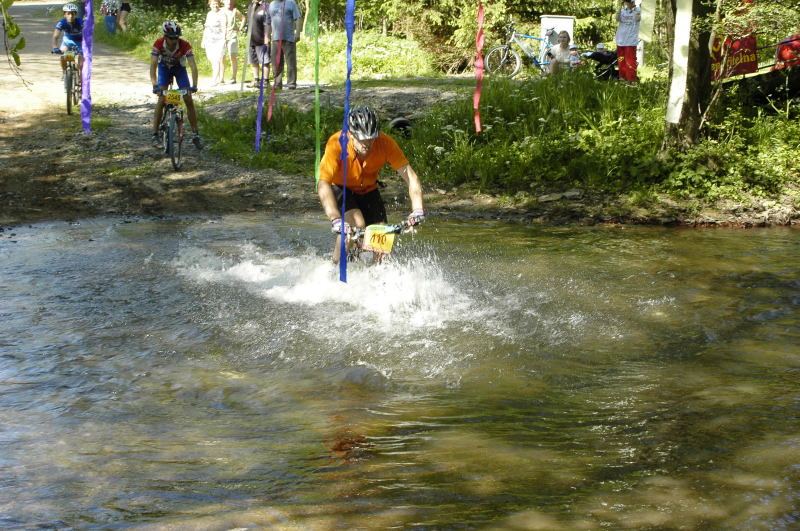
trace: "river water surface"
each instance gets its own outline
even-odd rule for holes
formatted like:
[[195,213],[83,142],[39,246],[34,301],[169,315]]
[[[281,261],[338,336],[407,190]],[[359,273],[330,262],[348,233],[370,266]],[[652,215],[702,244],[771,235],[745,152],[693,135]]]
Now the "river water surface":
[[800,232],[790,229],[698,230],[634,227],[545,227],[486,222],[428,222],[417,236],[404,235],[392,259],[376,267],[352,267],[345,285],[328,259],[331,241],[326,224],[311,218],[266,218],[254,215],[217,218],[101,219],[32,225],[0,233],[0,528],[195,529],[272,528],[281,529],[551,529],[650,528],[797,529],[800,522]]

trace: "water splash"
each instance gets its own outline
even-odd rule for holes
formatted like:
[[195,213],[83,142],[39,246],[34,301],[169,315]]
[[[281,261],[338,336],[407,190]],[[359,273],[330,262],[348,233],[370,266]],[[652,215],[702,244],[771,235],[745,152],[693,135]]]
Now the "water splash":
[[464,318],[485,319],[485,312],[477,308],[474,300],[467,294],[460,290],[455,280],[449,278],[435,256],[429,255],[411,260],[392,259],[378,265],[370,266],[358,264],[351,269],[348,284],[338,281],[336,266],[328,260],[313,254],[286,256],[271,254],[252,244],[242,244],[238,256],[224,257],[205,249],[188,246],[181,249],[173,264],[178,273],[185,278],[198,283],[235,285],[277,303],[324,309],[329,313],[340,312],[348,317],[362,322],[366,320],[381,326],[388,326],[401,322],[404,328],[437,328],[454,321],[464,322]]

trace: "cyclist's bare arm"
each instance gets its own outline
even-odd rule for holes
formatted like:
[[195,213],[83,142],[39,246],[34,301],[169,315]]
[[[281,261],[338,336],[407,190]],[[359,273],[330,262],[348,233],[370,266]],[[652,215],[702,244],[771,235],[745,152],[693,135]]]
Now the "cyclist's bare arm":
[[158,57],[151,55],[150,68],[150,73],[151,83],[153,86],[157,85],[158,80],[157,77],[157,73]]
[[327,218],[331,221],[341,217],[340,213],[338,209],[332,187],[330,183],[326,181],[320,180],[318,183],[318,195],[324,212]]
[[53,33],[52,40],[52,47],[55,48],[59,48],[61,44],[63,35],[63,31],[61,30],[56,29]]
[[192,86],[197,88],[198,82],[198,70],[194,56],[187,57],[187,62],[190,66],[192,78]]
[[411,166],[408,164],[397,170],[398,173],[408,185],[408,191],[412,206],[412,210],[423,210],[423,197],[421,183],[419,177]]

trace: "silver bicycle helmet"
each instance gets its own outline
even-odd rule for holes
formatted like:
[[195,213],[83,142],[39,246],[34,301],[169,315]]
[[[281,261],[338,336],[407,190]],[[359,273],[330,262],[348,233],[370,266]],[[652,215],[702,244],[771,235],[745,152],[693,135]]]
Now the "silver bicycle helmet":
[[348,120],[349,131],[360,141],[364,141],[374,139],[378,137],[380,132],[380,124],[377,114],[372,108],[364,106],[356,106],[349,111]]
[[175,22],[171,21],[167,21],[162,24],[162,30],[165,37],[174,38],[180,37],[181,33],[181,29],[179,25]]
[[62,9],[64,13],[70,12],[74,12],[77,14],[79,10],[76,4],[72,3],[68,3],[64,5]]

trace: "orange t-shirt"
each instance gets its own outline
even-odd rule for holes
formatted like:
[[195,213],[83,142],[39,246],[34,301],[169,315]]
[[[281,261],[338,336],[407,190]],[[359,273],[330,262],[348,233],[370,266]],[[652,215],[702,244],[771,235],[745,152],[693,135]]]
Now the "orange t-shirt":
[[[347,189],[358,194],[364,194],[377,189],[378,172],[388,163],[393,170],[398,170],[409,163],[403,152],[394,139],[384,133],[380,133],[373,143],[364,162],[359,161],[356,157],[352,141],[348,141],[347,170]],[[325,152],[320,163],[320,180],[341,186],[343,182],[341,153],[341,146],[339,142],[340,131],[330,136],[326,144]]]

